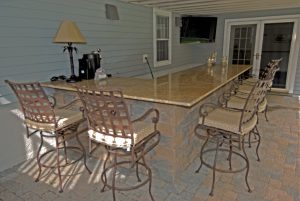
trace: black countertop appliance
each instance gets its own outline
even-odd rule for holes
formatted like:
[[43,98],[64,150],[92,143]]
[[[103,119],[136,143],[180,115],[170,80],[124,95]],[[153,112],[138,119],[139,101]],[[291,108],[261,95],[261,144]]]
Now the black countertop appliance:
[[96,70],[101,67],[101,59],[100,51],[101,50],[93,51],[93,52],[89,54],[83,54],[83,57],[80,59],[78,59],[79,63],[79,77],[82,79],[94,79]]

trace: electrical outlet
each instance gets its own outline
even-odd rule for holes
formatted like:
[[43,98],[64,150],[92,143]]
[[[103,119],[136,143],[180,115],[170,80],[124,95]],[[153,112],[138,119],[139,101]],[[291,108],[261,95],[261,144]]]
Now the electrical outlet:
[[146,54],[144,54],[142,55],[143,63],[147,63],[146,57],[148,60],[148,55]]

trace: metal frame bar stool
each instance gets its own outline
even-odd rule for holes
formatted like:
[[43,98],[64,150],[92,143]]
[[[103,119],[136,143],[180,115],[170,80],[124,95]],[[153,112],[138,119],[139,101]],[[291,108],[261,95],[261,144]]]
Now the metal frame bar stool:
[[251,76],[244,79],[240,79],[240,85],[252,85],[256,84],[256,82],[260,79],[264,79],[268,76],[270,75],[270,71],[274,71],[275,69],[273,68],[278,68],[277,71],[279,70],[279,65],[282,60],[282,58],[278,59],[273,59],[266,65],[264,69],[260,70],[259,76],[251,75]]
[[[242,92],[238,91],[234,93],[229,92],[225,92],[222,96],[219,97],[219,103],[224,107],[233,109],[238,110],[243,110],[243,108],[250,92],[253,87],[253,82],[249,83],[251,84],[246,84],[247,88],[247,90]],[[262,95],[261,100],[258,104],[257,112],[260,113],[264,113],[264,115],[267,122],[268,120],[267,116],[268,106],[266,96],[267,91],[270,89],[276,73],[279,69],[278,64],[280,63],[281,59],[277,59],[279,60],[272,60],[268,65],[266,68],[265,73],[261,76],[260,80],[269,80],[268,86],[264,91]],[[260,162],[260,158],[258,153],[258,149],[260,145],[261,139],[261,137],[258,129],[257,126],[256,126],[254,131],[249,134],[248,145],[249,143],[249,149],[253,143],[257,143],[256,151],[257,159]],[[252,134],[254,134],[254,139],[251,139]]]
[[[251,189],[248,182],[249,166],[249,160],[244,148],[245,138],[250,133],[254,131],[257,123],[257,106],[262,97],[263,91],[268,85],[269,80],[265,81],[260,80],[253,87],[241,112],[213,104],[205,104],[200,107],[199,112],[200,116],[198,125],[195,128],[195,134],[198,138],[206,140],[205,141],[200,150],[200,165],[196,172],[197,174],[203,165],[213,170],[213,180],[210,195],[213,196],[216,172],[229,173],[236,173],[246,171],[245,178],[245,182],[250,193]],[[229,153],[227,158],[229,165],[229,169],[226,169],[217,165],[219,151]],[[232,168],[232,155],[237,156],[245,162],[245,166],[236,168]],[[214,156],[213,165],[204,159],[204,155],[214,151]],[[215,143],[215,148],[206,148],[209,142]],[[206,129],[206,133],[202,131]]]
[[[91,174],[91,172],[86,164],[86,153],[84,147],[80,141],[78,135],[87,129],[77,130],[80,124],[85,121],[82,111],[69,109],[77,103],[78,103],[78,99],[73,101],[66,105],[58,108],[55,107],[55,100],[53,97],[51,102],[41,86],[39,82],[17,83],[6,80],[5,82],[9,84],[19,101],[20,106],[25,118],[24,122],[26,126],[27,134],[29,133],[29,129],[33,129],[34,133],[39,131],[41,140],[40,146],[39,146],[36,157],[39,170],[38,175],[35,181],[39,182],[42,171],[42,167],[58,169],[57,170],[59,181],[59,193],[63,192],[63,186],[61,170],[62,168],[73,164],[83,159],[86,170]],[[40,152],[44,144],[44,138],[50,138],[55,139],[55,147],[50,149],[43,153]],[[81,152],[80,156],[70,162],[67,156],[67,150],[78,150]],[[46,164],[43,158],[54,152],[56,156],[56,160],[55,164]],[[78,143],[79,147],[75,146],[69,146],[66,141],[74,138],[75,137]],[[60,159],[61,151],[63,151],[64,155],[64,162]]]
[[[152,200],[154,200],[151,192],[152,178],[152,172],[145,159],[145,155],[156,146],[157,146],[160,140],[160,133],[157,129],[157,124],[159,120],[159,111],[155,109],[149,109],[140,117],[132,121],[131,122],[127,106],[123,97],[122,91],[114,89],[101,89],[96,91],[87,89],[83,87],[76,87],[79,96],[82,101],[84,107],[84,111],[88,121],[89,131],[89,137],[91,140],[104,146],[107,154],[104,164],[103,170],[101,174],[101,179],[104,185],[102,189],[102,193],[107,188],[112,190],[113,198],[114,201],[116,200],[115,190],[126,191],[138,188],[148,183],[149,183],[149,193]],[[125,164],[129,165],[131,168],[135,166],[136,170],[136,175],[138,183],[131,186],[120,186],[116,179],[117,169]],[[141,182],[140,175],[140,167],[144,168],[147,172],[146,178]],[[110,158],[113,158],[111,163],[109,166],[107,163]],[[127,158],[122,161],[118,161],[118,159],[123,157]],[[109,171],[113,175],[109,178]]]

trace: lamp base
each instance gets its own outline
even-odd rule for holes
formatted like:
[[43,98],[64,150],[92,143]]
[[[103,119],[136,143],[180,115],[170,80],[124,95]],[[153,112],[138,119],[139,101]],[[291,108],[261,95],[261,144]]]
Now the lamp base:
[[80,79],[82,78],[75,76],[77,75],[72,75],[65,81],[69,83],[74,83],[82,80]]

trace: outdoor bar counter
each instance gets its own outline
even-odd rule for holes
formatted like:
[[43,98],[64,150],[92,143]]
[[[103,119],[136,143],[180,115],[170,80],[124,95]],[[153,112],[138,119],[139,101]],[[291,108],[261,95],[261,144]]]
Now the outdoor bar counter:
[[[225,66],[217,65],[210,67],[205,65],[165,75],[154,79],[131,78],[119,77],[112,77],[101,81],[86,80],[76,83],[76,85],[83,85],[91,89],[97,90],[100,87],[111,87],[121,89],[127,102],[132,119],[137,117],[151,107],[156,108],[160,111],[160,120],[157,128],[162,132],[162,137],[159,145],[153,152],[149,154],[150,159],[149,163],[153,168],[155,175],[168,181],[176,181],[180,176],[183,171],[195,158],[199,154],[200,142],[194,135],[194,129],[198,121],[199,114],[198,110],[201,104],[208,102],[217,102],[218,98],[225,90],[229,88],[229,83],[243,73],[251,69],[251,65],[233,65]],[[55,95],[59,102],[66,102],[67,100],[76,96],[75,89],[72,84],[61,81],[43,82],[42,87],[47,87],[49,92]]]

